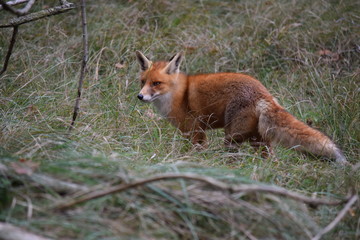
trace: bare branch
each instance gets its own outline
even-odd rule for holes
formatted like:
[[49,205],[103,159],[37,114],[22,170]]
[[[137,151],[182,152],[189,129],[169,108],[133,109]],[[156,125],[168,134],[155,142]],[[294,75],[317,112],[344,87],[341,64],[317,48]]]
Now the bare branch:
[[228,185],[213,178],[201,176],[194,174],[165,174],[150,178],[139,180],[129,184],[122,184],[110,187],[101,191],[91,191],[85,194],[78,198],[65,200],[67,201],[56,205],[52,208],[62,210],[83,202],[102,197],[103,196],[120,192],[133,188],[134,188],[150,183],[163,180],[184,179],[199,181],[205,183],[222,191],[226,191],[232,193],[240,192],[245,193],[250,193],[254,192],[267,193],[278,195],[285,197],[291,198],[291,199],[315,206],[320,205],[338,205],[343,203],[347,201],[348,199],[337,201],[332,201],[321,199],[310,198],[287,190],[279,187],[271,186],[264,186],[252,184],[243,184],[236,186]]
[[17,240],[21,239],[32,240],[50,240],[50,239],[42,237],[26,231],[20,228],[7,223],[1,223],[0,221],[0,239],[5,240]]
[[10,57],[11,57],[12,52],[16,39],[16,38],[18,31],[18,26],[14,26],[12,35],[8,49],[7,54],[5,58],[5,61],[2,69],[0,73],[0,76],[6,71]]
[[341,220],[354,203],[358,200],[358,196],[357,195],[353,195],[349,200],[345,206],[338,214],[336,218],[326,227],[315,236],[312,240],[318,240],[325,234],[332,230]]
[[7,4],[8,3],[4,0],[0,0],[0,4],[3,6],[3,9],[9,11],[14,14],[18,16],[22,16],[27,14],[31,8],[34,3],[35,3],[35,0],[29,0],[26,5],[23,9],[18,9],[14,8]]
[[56,7],[46,9],[33,13],[31,13],[27,15],[11,19],[9,23],[0,25],[0,28],[4,28],[17,26],[26,23],[40,19],[47,17],[65,12],[75,8],[75,6],[73,3],[69,3],[64,5],[58,6],[54,6]]
[[[16,39],[16,38],[18,31],[18,26],[25,23],[33,21],[53,15],[54,15],[65,12],[74,8],[75,8],[75,5],[71,3],[65,2],[67,1],[62,1],[63,5],[47,9],[34,13],[29,14],[25,16],[18,17],[11,19],[9,24],[0,25],[0,28],[13,27],[13,32],[11,40],[9,46],[8,50],[3,67],[0,73],[0,76],[6,71],[10,57],[11,57],[12,52]],[[35,0],[30,0],[27,4],[22,10],[23,12],[28,11],[31,7]],[[5,2],[4,0],[0,0],[0,4],[2,4],[6,9],[7,5],[3,3]]]
[[87,26],[86,13],[86,9],[85,0],[81,0],[81,10],[82,20],[83,40],[83,56],[81,70],[78,86],[77,96],[75,104],[74,109],[72,120],[69,130],[70,131],[74,126],[79,110],[80,106],[80,102],[82,91],[82,87],[87,65],[88,59],[88,39]]

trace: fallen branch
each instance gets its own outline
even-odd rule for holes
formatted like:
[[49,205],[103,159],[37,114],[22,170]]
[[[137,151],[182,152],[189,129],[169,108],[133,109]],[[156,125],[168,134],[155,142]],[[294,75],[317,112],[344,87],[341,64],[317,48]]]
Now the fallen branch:
[[299,194],[294,192],[289,191],[283,188],[272,186],[264,186],[252,184],[244,184],[233,186],[227,184],[219,181],[213,178],[201,176],[194,174],[165,174],[150,178],[139,180],[129,184],[122,184],[110,187],[101,191],[91,191],[85,194],[78,198],[72,199],[67,199],[66,202],[60,203],[52,207],[53,209],[57,210],[61,210],[66,209],[78,204],[107,195],[121,192],[129,189],[134,188],[150,183],[163,180],[184,179],[199,181],[207,184],[222,191],[226,191],[230,193],[239,193],[237,192],[248,193],[256,192],[263,193],[268,193],[290,198],[297,201],[314,206],[323,205],[339,205],[347,202],[349,198],[343,200],[335,201],[331,201],[323,199],[310,198]]
[[56,192],[61,193],[66,193],[83,192],[90,191],[88,187],[69,182],[64,181],[50,177],[45,175],[34,173],[30,175],[20,174],[15,173],[11,169],[0,163],[0,176],[1,174],[11,179],[16,179],[26,181],[30,181],[51,189]]
[[75,103],[73,115],[71,124],[69,128],[69,132],[73,128],[79,111],[82,92],[82,87],[87,65],[88,59],[88,37],[87,26],[86,13],[86,9],[85,0],[81,0],[81,12],[82,20],[83,40],[83,56],[81,68],[80,79],[79,77],[77,96]]
[[338,214],[336,218],[326,227],[315,236],[312,240],[319,240],[322,236],[330,231],[338,224],[348,211],[355,202],[358,201],[358,197],[357,195],[353,195],[349,200],[345,206]]
[[20,228],[7,223],[1,223],[0,221],[0,239],[3,240],[24,240],[22,239],[31,240],[50,240],[49,238],[45,238],[26,231]]

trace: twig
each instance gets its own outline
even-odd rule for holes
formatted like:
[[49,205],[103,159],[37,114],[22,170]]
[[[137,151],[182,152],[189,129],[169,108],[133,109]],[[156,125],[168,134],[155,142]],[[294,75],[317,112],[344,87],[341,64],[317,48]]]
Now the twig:
[[231,193],[241,192],[246,193],[257,192],[274,194],[290,198],[313,206],[322,205],[338,205],[343,203],[347,201],[348,199],[337,201],[327,201],[329,200],[310,198],[287,190],[279,187],[271,186],[264,186],[252,184],[243,184],[236,186],[228,185],[213,178],[201,176],[194,174],[165,174],[150,178],[139,180],[129,184],[122,184],[107,188],[101,191],[91,191],[87,194],[75,199],[68,199],[66,202],[55,205],[52,209],[58,209],[60,210],[68,208],[80,203],[101,197],[107,195],[124,191],[133,188],[141,186],[149,183],[163,180],[184,179],[193,180],[203,182],[214,187],[219,189],[223,191],[227,191]]
[[14,45],[16,41],[16,37],[18,32],[18,26],[14,26],[12,35],[8,49],[4,64],[2,69],[0,73],[0,77],[7,69],[8,63],[11,56]]
[[[75,6],[73,3],[69,3],[65,1],[62,1],[63,5],[47,9],[34,13],[29,14],[25,16],[17,17],[10,20],[10,23],[2,25],[0,25],[0,28],[13,27],[13,32],[11,40],[9,46],[8,50],[3,67],[0,73],[0,76],[6,71],[10,57],[11,57],[12,51],[15,43],[19,25],[33,21],[53,15],[59,14],[75,8]],[[29,10],[34,2],[35,1],[31,0],[30,0],[26,6],[23,10],[25,11],[28,6]],[[3,1],[4,0],[0,0],[1,5],[5,8],[6,4],[4,6]]]
[[26,231],[20,228],[7,223],[1,223],[0,221],[0,239],[3,240],[17,240],[21,239],[32,240],[50,240],[50,239],[42,237]]
[[318,240],[325,234],[332,230],[341,220],[354,203],[358,200],[358,196],[357,195],[353,195],[349,200],[345,206],[338,214],[334,220],[327,226],[322,230],[314,237],[313,236],[312,240]]
[[0,4],[2,5],[3,9],[8,11],[18,16],[22,16],[28,13],[32,6],[35,2],[35,0],[29,0],[26,5],[23,9],[19,9],[13,8],[9,5],[7,3],[5,0],[0,0]]
[[77,97],[75,103],[73,115],[71,124],[69,128],[69,132],[73,128],[79,111],[79,108],[82,91],[83,80],[85,75],[87,62],[88,62],[88,39],[87,26],[86,13],[86,9],[85,0],[81,0],[81,10],[82,20],[83,40],[83,56],[81,70],[78,86]]
[[22,24],[26,23],[40,19],[54,15],[60,14],[75,8],[75,5],[72,3],[66,3],[68,4],[57,6],[56,6],[52,8],[45,9],[34,13],[31,13],[27,15],[11,19],[9,23],[0,25],[0,28],[4,28],[18,26]]

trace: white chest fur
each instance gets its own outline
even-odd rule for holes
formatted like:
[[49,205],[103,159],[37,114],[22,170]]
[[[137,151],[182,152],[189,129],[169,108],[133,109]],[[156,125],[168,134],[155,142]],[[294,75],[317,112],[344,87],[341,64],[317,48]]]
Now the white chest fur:
[[163,117],[167,117],[171,110],[172,101],[172,97],[171,93],[167,93],[159,97],[153,102],[156,108]]

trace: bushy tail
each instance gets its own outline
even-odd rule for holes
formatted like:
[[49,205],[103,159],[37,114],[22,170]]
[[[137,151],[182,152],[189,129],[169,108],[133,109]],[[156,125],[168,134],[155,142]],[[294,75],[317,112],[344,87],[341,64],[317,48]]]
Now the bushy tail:
[[339,148],[331,141],[329,137],[298,120],[273,100],[260,100],[257,105],[257,110],[259,118],[259,124],[258,128],[260,133],[264,139],[272,143],[278,144],[301,151],[305,151],[318,156],[324,156],[328,158],[335,159],[339,163],[345,164],[347,163],[346,159]]

